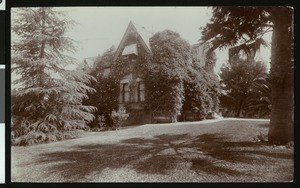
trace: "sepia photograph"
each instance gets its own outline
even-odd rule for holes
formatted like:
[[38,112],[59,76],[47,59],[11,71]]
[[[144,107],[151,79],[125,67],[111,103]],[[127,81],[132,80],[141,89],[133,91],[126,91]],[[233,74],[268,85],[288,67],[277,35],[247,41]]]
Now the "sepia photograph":
[[294,9],[290,7],[268,6],[219,6],[207,7],[203,6],[133,7],[11,7],[11,63],[11,182],[199,182],[294,182]]

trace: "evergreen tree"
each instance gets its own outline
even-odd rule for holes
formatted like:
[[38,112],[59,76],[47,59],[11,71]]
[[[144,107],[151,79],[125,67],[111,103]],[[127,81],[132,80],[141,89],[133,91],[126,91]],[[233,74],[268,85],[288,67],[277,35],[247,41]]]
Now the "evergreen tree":
[[263,63],[259,62],[249,61],[240,59],[236,59],[236,60],[222,66],[220,76],[222,85],[225,92],[224,96],[222,98],[222,106],[227,109],[234,112],[236,117],[240,117],[243,111],[246,106],[246,101],[249,96],[253,86],[255,79],[260,77],[266,73],[266,69]]
[[92,121],[95,117],[90,113],[97,109],[95,107],[82,105],[82,101],[88,97],[86,92],[93,92],[94,89],[86,85],[94,78],[81,72],[66,69],[65,67],[73,63],[76,60],[64,54],[67,52],[75,52],[72,39],[66,36],[66,32],[73,23],[73,21],[67,18],[65,14],[48,7],[40,8],[27,8],[17,9],[18,13],[12,23],[12,31],[18,36],[13,38],[12,49],[12,71],[20,77],[12,82],[17,86],[12,93],[12,130],[17,144],[30,144],[40,142],[48,142],[65,138],[63,131],[78,129],[85,129],[86,123]]

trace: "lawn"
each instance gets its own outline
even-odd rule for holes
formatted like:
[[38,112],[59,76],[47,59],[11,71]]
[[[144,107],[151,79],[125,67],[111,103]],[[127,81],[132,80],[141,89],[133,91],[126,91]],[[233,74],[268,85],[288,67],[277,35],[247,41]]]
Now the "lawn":
[[12,182],[280,182],[292,181],[294,170],[293,149],[282,146],[273,146],[263,142],[254,142],[253,138],[261,133],[267,134],[269,121],[265,120],[222,119],[224,120],[209,120],[201,122],[153,125],[146,125],[130,127],[115,131],[99,132],[88,133],[80,138],[52,143],[23,147],[11,147],[12,164],[11,175]]

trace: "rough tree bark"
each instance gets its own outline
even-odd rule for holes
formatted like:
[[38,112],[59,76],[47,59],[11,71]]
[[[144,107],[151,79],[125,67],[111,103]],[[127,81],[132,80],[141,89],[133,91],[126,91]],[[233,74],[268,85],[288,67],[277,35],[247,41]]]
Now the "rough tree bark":
[[271,55],[271,68],[270,72],[271,76],[272,94],[272,105],[270,125],[268,136],[269,142],[276,144],[285,144],[288,142],[293,140],[293,132],[294,128],[293,123],[294,93],[294,85],[293,81],[294,75],[293,42],[292,24],[293,14],[293,10],[289,8],[285,7],[278,8],[278,6],[269,12],[272,19],[274,25],[273,30],[272,40]]

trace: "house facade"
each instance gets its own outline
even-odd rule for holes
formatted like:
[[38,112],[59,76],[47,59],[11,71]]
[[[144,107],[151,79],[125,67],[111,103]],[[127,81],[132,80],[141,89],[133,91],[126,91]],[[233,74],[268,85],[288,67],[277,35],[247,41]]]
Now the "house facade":
[[[142,64],[144,60],[143,56],[152,54],[150,46],[149,41],[153,34],[148,31],[144,28],[130,21],[130,22],[114,54],[113,62],[118,63],[122,63],[126,61],[128,66],[127,68],[126,74],[122,76],[119,83],[120,91],[119,95],[118,100],[119,107],[126,107],[126,110],[131,114],[128,120],[128,124],[140,124],[158,122],[157,120],[161,121],[170,122],[172,121],[171,117],[167,114],[162,112],[156,112],[156,115],[147,107],[145,102],[147,94],[145,88],[145,84],[142,73],[134,69],[134,65],[138,64]],[[205,66],[205,54],[206,52],[205,45],[197,44],[192,46],[194,48],[197,55],[196,60],[201,66]],[[102,65],[101,75],[108,76],[111,72],[111,64]],[[84,63],[89,65],[91,68],[96,65],[90,65],[89,61],[92,58],[84,59]]]
[[[119,61],[121,64],[123,60],[129,62],[129,65],[141,64],[144,59],[139,57],[143,54],[151,54],[149,42],[149,38],[151,37],[151,33],[147,32],[144,28],[130,22],[125,32],[115,53],[114,57],[114,61]],[[123,77],[120,81],[119,106],[125,106],[131,110],[141,110],[145,109],[144,103],[145,101],[145,84],[143,79],[141,73],[134,70],[131,66],[128,74]]]

